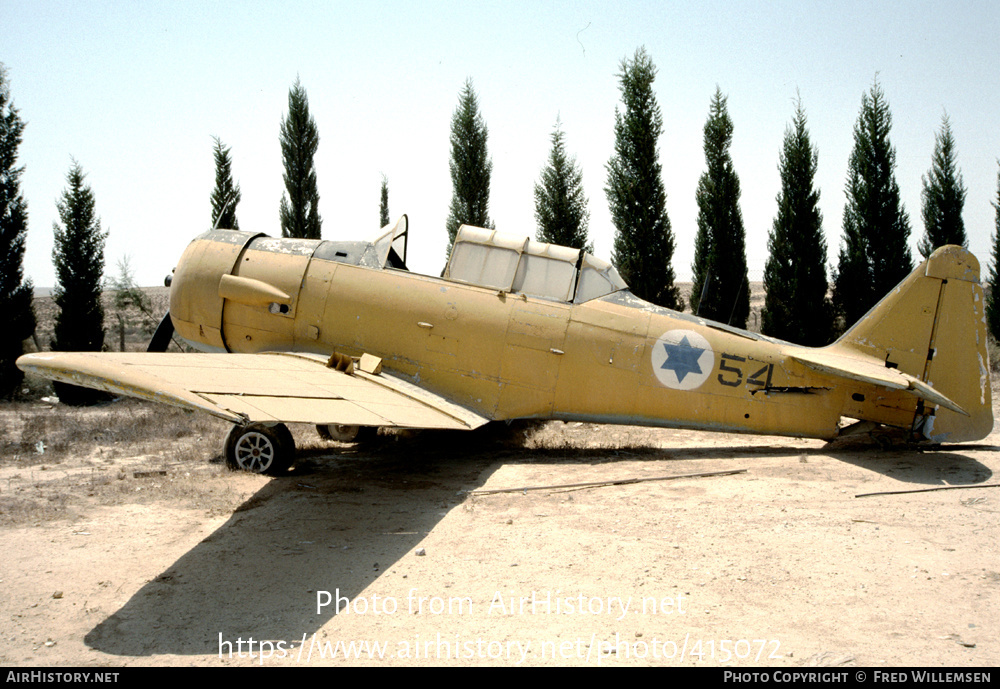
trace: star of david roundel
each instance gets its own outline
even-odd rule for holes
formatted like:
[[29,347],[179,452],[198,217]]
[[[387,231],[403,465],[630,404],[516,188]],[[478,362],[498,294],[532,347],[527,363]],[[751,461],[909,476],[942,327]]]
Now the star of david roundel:
[[713,369],[715,361],[714,352],[706,339],[694,331],[686,330],[671,330],[660,336],[653,347],[651,357],[653,370],[660,383],[669,388],[683,390],[692,390],[702,385]]

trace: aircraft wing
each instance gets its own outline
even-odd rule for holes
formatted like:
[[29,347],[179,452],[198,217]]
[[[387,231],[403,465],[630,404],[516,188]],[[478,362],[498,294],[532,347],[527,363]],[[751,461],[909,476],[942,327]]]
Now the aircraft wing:
[[471,430],[490,420],[431,392],[382,372],[372,373],[359,370],[344,371],[329,367],[326,356],[292,353],[239,354],[235,353],[80,353],[42,352],[19,357],[17,364],[22,370],[60,381],[205,412],[238,424],[253,422],[274,422]]

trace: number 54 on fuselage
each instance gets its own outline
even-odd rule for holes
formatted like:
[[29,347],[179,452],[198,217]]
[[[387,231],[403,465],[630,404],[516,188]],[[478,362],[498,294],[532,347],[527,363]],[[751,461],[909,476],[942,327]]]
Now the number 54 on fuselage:
[[612,266],[582,251],[468,226],[461,227],[441,278],[415,274],[406,270],[406,216],[373,243],[280,239],[229,230],[208,231],[191,242],[175,270],[167,325],[202,354],[39,353],[20,358],[20,367],[55,379],[205,411],[235,423],[226,444],[227,460],[235,466],[270,473],[283,471],[292,462],[292,442],[285,423],[308,423],[324,427],[474,428],[488,421],[533,418],[658,426],[833,439],[849,428],[891,427],[913,440],[958,442],[985,438],[993,424],[986,346],[985,307],[976,258],[954,245],[938,250],[835,343],[822,349],[802,347],[653,305],[633,296]]

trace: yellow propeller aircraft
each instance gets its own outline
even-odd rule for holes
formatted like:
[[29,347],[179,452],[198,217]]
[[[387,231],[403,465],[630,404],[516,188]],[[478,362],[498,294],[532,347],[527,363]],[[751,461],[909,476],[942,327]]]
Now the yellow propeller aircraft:
[[[806,348],[652,305],[634,296],[611,265],[583,251],[475,227],[461,226],[442,277],[414,274],[406,269],[407,220],[406,216],[373,242],[281,239],[231,230],[211,230],[193,240],[178,263],[171,287],[170,310],[147,353],[34,353],[17,359],[20,369],[60,381],[206,412],[234,423],[225,443],[225,459],[234,468],[269,474],[284,473],[294,460],[294,444],[286,423],[315,424],[328,436],[348,440],[377,427],[470,430],[491,421],[531,418],[671,427],[832,439],[845,434],[886,428],[903,433],[908,441],[957,442],[981,439],[992,431],[993,417],[986,345],[985,306],[976,257],[958,246],[941,247],[834,344],[821,348]],[[199,353],[164,353],[173,330]]]

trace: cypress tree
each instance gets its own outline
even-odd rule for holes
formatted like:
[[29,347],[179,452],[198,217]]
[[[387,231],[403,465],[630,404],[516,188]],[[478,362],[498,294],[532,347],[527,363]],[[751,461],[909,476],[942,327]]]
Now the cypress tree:
[[280,209],[280,218],[283,237],[320,239],[322,221],[318,211],[319,198],[314,160],[319,141],[317,126],[310,114],[306,92],[298,79],[289,92],[289,108],[287,118],[283,119],[280,130],[280,140],[285,171],[284,179],[287,195],[283,193]]
[[558,118],[551,137],[552,145],[547,166],[542,170],[540,182],[534,185],[535,207],[535,216],[538,226],[536,240],[593,252],[593,248],[588,239],[589,212],[586,207],[588,202],[583,189],[582,172],[576,163],[576,159],[568,157],[565,150],[565,136]]
[[987,298],[987,320],[990,332],[996,340],[1000,340],[1000,292],[998,288],[1000,277],[1000,169],[998,169],[996,202],[992,203],[995,210],[995,227],[993,235],[992,259],[989,269],[989,292]]
[[831,340],[833,320],[832,305],[827,296],[828,285],[825,266],[827,250],[822,227],[822,216],[818,206],[820,193],[813,187],[818,164],[818,154],[811,143],[802,104],[798,101],[792,124],[786,131],[779,165],[782,187],[777,199],[778,209],[768,241],[769,255],[764,272],[765,302],[762,312],[761,333],[807,346],[826,345]]
[[922,214],[925,230],[924,236],[917,246],[921,254],[926,259],[937,247],[952,244],[968,247],[962,214],[967,192],[961,175],[957,168],[955,145],[948,117],[944,115],[940,132],[935,135],[935,144],[932,160],[932,166],[927,176],[922,177]]
[[882,89],[876,80],[869,92],[863,95],[861,111],[854,129],[854,147],[850,156],[843,223],[844,239],[834,280],[834,304],[846,327],[855,323],[913,269],[913,262],[908,243],[910,231],[909,217],[901,205],[899,188],[895,178],[896,154],[889,141],[891,114]]
[[387,226],[391,223],[388,203],[388,190],[387,179],[385,175],[382,175],[380,198],[380,228]]
[[100,221],[95,214],[95,201],[91,188],[84,183],[85,176],[79,163],[75,159],[67,176],[68,186],[57,205],[61,223],[54,223],[55,238],[53,256],[57,282],[54,292],[54,300],[58,310],[55,321],[52,349],[58,351],[100,351],[104,343],[104,313],[101,299],[104,264],[104,246],[107,233],[102,231]]
[[20,178],[24,167],[16,167],[18,151],[25,125],[11,101],[6,69],[0,63],[0,310],[4,315],[5,326],[0,332],[0,398],[7,398],[18,393],[24,374],[15,366],[15,361],[23,352],[23,340],[31,336],[35,329],[36,322],[32,304],[33,290],[31,281],[23,279],[23,260],[27,230],[27,204],[20,190]]
[[487,151],[488,130],[484,119],[479,111],[478,99],[471,78],[466,81],[459,98],[459,103],[453,115],[451,130],[451,156],[449,165],[453,188],[453,193],[446,225],[449,238],[448,247],[449,254],[459,227],[464,224],[493,229],[493,224],[489,217],[489,199],[492,164]]
[[699,210],[695,257],[693,266],[694,282],[691,299],[693,310],[700,315],[713,320],[744,328],[750,311],[748,274],[746,262],[745,231],[739,206],[740,186],[729,151],[732,142],[733,124],[727,110],[727,100],[718,87],[711,103],[709,116],[704,129],[704,146],[708,170],[700,178],[696,194]]
[[652,88],[657,71],[645,49],[640,46],[631,60],[623,58],[618,75],[624,112],[615,109],[615,153],[607,164],[608,177],[605,189],[615,233],[612,262],[633,293],[643,299],[670,309],[683,310],[684,304],[676,285],[672,264],[675,242],[666,208],[666,194],[661,175],[662,170],[657,147],[663,126],[662,115]]
[[[104,265],[104,247],[107,233],[102,231],[99,219],[95,216],[95,203],[92,191],[84,182],[85,176],[79,163],[75,159],[67,176],[68,186],[57,205],[62,225],[54,223],[55,240],[53,254],[57,282],[53,294],[57,309],[52,347],[56,351],[102,351],[104,344],[104,312],[101,300]],[[53,386],[61,402],[72,405],[88,405],[108,399],[109,394],[56,381]]]
[[236,207],[241,199],[240,185],[235,184],[232,177],[232,164],[229,147],[224,146],[218,137],[213,137],[214,142],[215,178],[215,188],[211,196],[212,210],[212,228],[239,230],[238,221],[236,215]]

